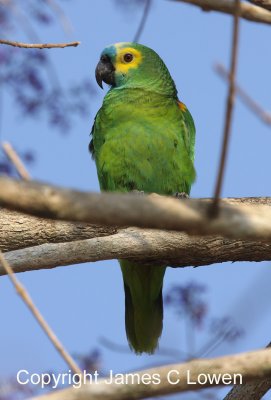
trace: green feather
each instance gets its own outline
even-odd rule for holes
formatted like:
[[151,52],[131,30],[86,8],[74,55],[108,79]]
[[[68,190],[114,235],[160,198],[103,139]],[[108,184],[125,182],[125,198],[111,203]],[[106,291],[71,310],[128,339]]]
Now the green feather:
[[152,354],[155,350],[157,346],[157,342],[162,333],[163,321],[163,310],[162,289],[165,267],[142,265],[122,260],[120,262],[124,280],[125,300],[125,311],[126,333],[130,346],[138,354],[145,352]]
[[[131,43],[124,43],[120,45],[107,47],[103,53],[110,57],[115,68],[115,83],[105,97],[103,104],[96,117],[92,131],[92,138],[90,149],[94,155],[101,189],[105,191],[118,191],[125,192],[133,190],[170,195],[179,192],[190,193],[191,185],[195,179],[194,160],[195,130],[194,123],[191,115],[183,104],[182,108],[178,102],[176,87],[164,63],[154,51],[144,46]],[[142,266],[126,261],[121,261],[126,299],[126,330],[129,343],[137,353],[147,352],[152,353],[157,346],[162,329],[163,310],[162,301],[162,290],[163,278],[166,266]],[[131,66],[124,74],[126,66],[122,67],[117,53],[125,48],[134,49],[141,54],[142,59],[136,67]]]

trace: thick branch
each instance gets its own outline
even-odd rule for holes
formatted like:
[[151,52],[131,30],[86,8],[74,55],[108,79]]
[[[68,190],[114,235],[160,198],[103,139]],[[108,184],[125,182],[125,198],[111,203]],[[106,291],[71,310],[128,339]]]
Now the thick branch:
[[[201,8],[205,11],[216,11],[228,14],[234,14],[235,8],[234,1],[230,0],[174,0],[177,1],[182,2],[190,4],[197,6]],[[250,21],[268,24],[271,24],[271,14],[269,11],[255,5],[246,3],[242,1],[240,9],[240,17]]]
[[112,226],[135,226],[145,228],[149,228],[184,231],[190,234],[201,235],[219,235],[229,238],[234,238],[250,240],[271,241],[271,198],[262,198],[260,201],[256,198],[222,200],[220,213],[217,218],[211,220],[207,217],[210,200],[198,199],[181,200],[154,195],[144,197],[131,194],[107,193],[87,193],[59,188],[34,182],[24,182],[2,177],[0,181],[0,206],[5,207],[48,218],[87,222]]
[[[246,384],[242,385],[235,385],[227,395],[224,399],[225,400],[260,400],[271,388],[271,377],[269,376],[263,379],[255,380]],[[271,343],[267,346],[267,348],[271,348]]]
[[[191,237],[183,233],[155,230],[143,230],[135,228],[128,228],[111,235],[84,240],[65,243],[46,243],[38,246],[7,252],[5,256],[15,272],[20,272],[41,269],[45,269],[74,264],[112,259],[127,259],[139,262],[143,264],[160,265],[166,265],[178,267],[207,265],[227,261],[258,261],[271,260],[271,245],[257,242],[246,242],[227,240],[220,237],[211,237],[201,238]],[[6,273],[0,267],[0,275]]]
[[1,208],[0,211],[0,250],[5,252],[18,249],[39,245],[45,243],[56,243],[67,242],[86,239],[103,236],[108,236],[117,232],[116,228],[81,223],[77,223],[41,218]]
[[241,385],[235,386],[234,387],[230,393],[226,396],[224,400],[261,400],[264,395],[271,389],[271,380],[270,376],[263,379],[258,379],[249,383],[245,385]]
[[[204,387],[208,387],[212,386],[208,381],[204,386],[197,382],[199,374],[207,374],[219,376],[218,374],[230,374],[232,377],[235,374],[241,374],[243,383],[249,381],[270,376],[271,372],[271,349],[263,350],[231,356],[222,357],[214,359],[199,359],[182,364],[176,364],[138,372],[141,378],[141,383],[132,384],[131,380],[126,384],[120,384],[114,383],[110,384],[106,384],[104,380],[100,380],[98,384],[85,385],[78,389],[72,389],[72,388],[54,392],[50,394],[38,397],[37,400],[59,400],[65,398],[65,400],[127,400],[147,398],[193,390],[198,390]],[[153,376],[155,373],[161,379],[159,384],[151,382],[148,384],[142,382],[144,374],[146,380],[146,376]],[[169,378],[176,381],[179,376],[179,382],[176,384],[171,384]],[[190,382],[196,382],[196,384],[188,384],[187,375],[189,370]],[[219,385],[223,384],[220,379]],[[239,376],[235,375],[238,381]]]
[[81,42],[77,41],[66,43],[37,43],[33,44],[25,43],[14,41],[0,39],[0,44],[9,45],[14,47],[25,48],[45,49],[56,48],[75,47],[77,47],[80,43]]

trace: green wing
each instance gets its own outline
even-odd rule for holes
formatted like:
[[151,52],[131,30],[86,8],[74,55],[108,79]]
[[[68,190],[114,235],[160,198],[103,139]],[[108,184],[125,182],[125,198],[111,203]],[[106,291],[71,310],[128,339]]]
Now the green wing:
[[94,120],[90,134],[91,139],[88,147],[89,151],[91,154],[92,159],[95,160],[95,152],[93,139],[95,128],[95,124],[98,113],[97,113]]
[[191,160],[194,162],[195,154],[195,137],[196,131],[194,121],[188,109],[185,105],[185,104],[179,101],[178,100],[178,105],[181,111],[183,118],[183,123],[184,141]]

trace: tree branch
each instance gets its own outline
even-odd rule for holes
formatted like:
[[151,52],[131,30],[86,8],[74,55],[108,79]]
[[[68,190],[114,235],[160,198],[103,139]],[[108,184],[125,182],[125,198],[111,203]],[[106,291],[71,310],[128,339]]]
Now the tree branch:
[[[155,230],[143,230],[135,228],[129,228],[112,235],[64,243],[46,243],[37,246],[6,252],[5,256],[15,273],[33,270],[46,269],[67,265],[113,259],[127,259],[150,265],[166,265],[176,267],[209,265],[215,263],[230,261],[264,261],[271,260],[271,245],[257,242],[245,242],[225,239],[220,237],[209,237],[205,238],[191,237],[183,233]],[[0,268],[0,275],[5,274],[4,270]]]
[[[173,0],[175,1],[187,3],[193,5],[200,7],[204,11],[216,11],[224,13],[233,15],[235,11],[234,1],[230,0]],[[271,13],[267,10],[252,4],[248,4],[247,2],[242,2],[240,9],[240,17],[250,21],[256,22],[260,23],[271,24]]]
[[252,3],[258,6],[266,9],[271,10],[271,0],[248,0]]
[[[225,400],[260,400],[271,388],[271,379],[269,375],[268,377],[259,380],[255,380],[251,382],[244,385],[235,385],[230,391],[224,399]],[[267,346],[267,348],[271,348],[271,343]]]
[[[121,231],[114,227],[109,227],[84,223],[61,221],[43,218],[12,211],[2,208],[0,211],[0,249],[5,252],[19,249],[27,247],[31,247],[46,243],[60,243],[76,241],[113,235]],[[218,253],[223,256],[223,248],[227,246],[225,257],[229,260],[234,261],[232,250],[236,250],[237,255],[239,250],[240,260],[247,255],[245,254],[250,248],[258,254],[269,257],[269,247],[266,243],[239,242],[222,239],[221,237],[203,238],[199,238],[187,237],[187,235],[179,233],[179,240],[183,240],[187,241],[187,248],[194,252],[193,248],[195,240],[199,251],[199,255],[202,259],[202,254],[212,245],[216,245]],[[255,204],[262,205],[271,204],[271,199],[267,198],[254,198]],[[250,204],[252,199],[240,198],[242,199],[228,199],[228,201],[233,201],[237,204]],[[171,236],[171,232],[164,232],[169,241]],[[198,265],[195,257],[194,264],[191,258],[192,265]],[[211,255],[209,249],[210,261],[212,261]],[[248,261],[250,256],[248,251]],[[220,258],[217,259],[221,262]]]
[[180,200],[168,197],[153,195],[144,197],[131,194],[109,193],[86,193],[73,190],[64,189],[35,182],[28,182],[18,181],[8,178],[0,177],[0,206],[5,207],[48,218],[86,222],[103,225],[124,227],[131,226],[160,229],[185,231],[190,234],[199,235],[218,235],[229,238],[263,241],[269,242],[271,238],[271,198],[262,198],[259,203],[258,198],[236,199],[224,199],[221,203],[221,211],[218,218],[212,220],[208,219],[209,199],[196,199]]
[[[74,389],[70,388],[58,391],[42,396],[36,398],[36,400],[67,400],[121,400],[142,399],[164,395],[200,389],[212,386],[209,381],[203,385],[197,383],[199,374],[210,374],[211,376],[221,374],[229,374],[233,377],[236,374],[241,374],[243,379],[243,383],[253,380],[270,377],[271,371],[271,349],[252,352],[212,359],[199,359],[181,364],[175,364],[148,370],[135,372],[141,377],[139,384],[132,384],[131,380],[126,384],[118,384],[113,382],[112,384],[105,383],[105,380],[98,380],[98,383],[84,385],[80,388]],[[143,384],[144,377],[150,376],[153,377],[155,373],[160,379],[160,384],[155,383]],[[175,381],[179,376],[179,382],[176,384],[171,384],[168,377]],[[196,382],[196,384],[189,384],[187,378],[189,370],[190,382]],[[223,384],[220,378],[219,385]]]
[[10,143],[7,142],[3,142],[5,143],[2,143],[2,147],[6,155],[13,164],[20,177],[25,180],[29,180],[32,178],[31,177],[25,166],[15,150]]
[[96,225],[92,225],[84,223],[77,223],[41,218],[0,208],[0,250],[5,252],[23,248],[26,247],[36,246],[45,243],[56,243],[67,242],[111,235],[117,232],[117,228]]
[[58,48],[73,47],[77,47],[80,43],[81,42],[77,41],[66,43],[42,43],[44,44],[38,43],[32,44],[13,41],[8,40],[0,39],[0,44],[8,45],[10,46],[22,48],[29,48],[34,49],[32,48],[39,49],[45,49]]

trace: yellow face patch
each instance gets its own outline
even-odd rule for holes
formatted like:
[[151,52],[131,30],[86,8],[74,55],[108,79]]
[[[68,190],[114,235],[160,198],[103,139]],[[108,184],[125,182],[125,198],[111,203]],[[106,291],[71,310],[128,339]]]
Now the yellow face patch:
[[116,71],[125,74],[131,69],[134,68],[138,68],[138,67],[142,61],[143,57],[140,51],[137,50],[131,47],[124,47],[120,48],[121,44],[120,45],[116,45],[117,52],[115,65]]

